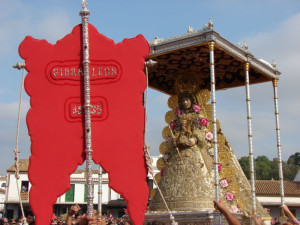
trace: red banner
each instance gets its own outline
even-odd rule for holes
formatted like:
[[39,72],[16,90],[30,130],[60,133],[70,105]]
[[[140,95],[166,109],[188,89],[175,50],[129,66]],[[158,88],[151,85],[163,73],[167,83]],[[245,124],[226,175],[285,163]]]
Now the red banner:
[[[83,79],[81,25],[74,27],[72,32],[53,45],[44,40],[38,40],[28,36],[20,45],[19,50],[20,55],[25,61],[28,73],[25,82],[25,89],[30,97],[31,107],[27,116],[27,122],[31,143],[31,152],[29,168],[29,178],[32,185],[30,192],[30,204],[36,219],[36,225],[50,224],[53,211],[53,205],[61,195],[65,193],[70,187],[70,176],[85,159],[84,128],[84,116]],[[129,39],[117,44],[98,32],[95,27],[89,24],[90,66],[90,79],[92,134],[92,154],[94,162],[101,165],[109,175],[109,186],[124,197],[128,204],[128,211],[133,224],[143,224],[145,210],[148,198],[148,187],[146,181],[147,171],[145,165],[143,146],[144,126],[144,109],[142,101],[142,97],[146,84],[146,79],[143,71],[145,58],[149,55],[149,44],[142,35]]]

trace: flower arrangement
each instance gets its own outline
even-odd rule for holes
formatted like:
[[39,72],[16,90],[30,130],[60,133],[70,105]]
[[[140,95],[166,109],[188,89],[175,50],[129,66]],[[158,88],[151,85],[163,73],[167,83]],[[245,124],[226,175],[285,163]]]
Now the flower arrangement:
[[207,132],[206,134],[206,138],[209,142],[210,141],[213,139],[213,134],[211,132]]
[[201,109],[201,106],[199,105],[193,105],[192,107],[194,112],[196,113],[200,113]]
[[232,202],[234,200],[235,196],[233,193],[229,192],[228,191],[225,195],[225,199],[227,199],[227,201]]
[[223,188],[227,188],[229,185],[227,179],[225,178],[226,179],[222,179],[220,182],[220,186]]
[[182,112],[180,108],[176,108],[175,114],[177,115],[175,116],[178,116],[182,114]]
[[232,205],[231,208],[232,212],[236,213],[240,211],[238,207],[234,205]]
[[209,121],[205,118],[201,118],[200,117],[199,122],[201,126],[206,126],[208,122]]
[[160,171],[162,177],[164,174],[164,168]]
[[222,170],[222,166],[219,162],[218,167],[218,171],[221,171]]
[[207,149],[208,153],[210,156],[214,156],[214,149],[212,147]]
[[175,121],[173,120],[170,124],[171,129],[173,130],[175,127]]

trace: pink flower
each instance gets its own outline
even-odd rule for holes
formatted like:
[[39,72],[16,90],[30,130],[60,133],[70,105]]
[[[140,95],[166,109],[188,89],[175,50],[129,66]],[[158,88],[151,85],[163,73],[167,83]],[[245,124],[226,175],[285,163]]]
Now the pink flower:
[[201,109],[200,105],[193,105],[193,108],[194,112],[198,113],[202,110]]
[[209,133],[206,133],[206,139],[210,141],[211,140],[213,139],[213,134],[211,132],[207,132]]
[[218,171],[221,171],[222,169],[222,165],[220,164],[218,164]]
[[160,171],[162,177],[164,174],[164,168]]
[[240,211],[239,210],[237,206],[234,205],[232,206],[231,207],[232,212],[236,213]]
[[175,114],[178,116],[182,113],[181,112],[180,108],[176,108]]
[[230,192],[229,192],[225,194],[225,198],[229,201],[233,201],[234,199],[234,194]]
[[200,121],[200,125],[202,126],[206,126],[208,122],[209,121],[205,118],[201,118]]
[[170,142],[171,138],[172,137],[168,137],[166,140],[166,143]]
[[171,129],[174,129],[175,125],[175,121],[172,121],[170,124]]
[[[224,179],[220,181],[220,186],[221,184],[222,188],[224,188],[228,187],[228,183],[226,179]],[[220,164],[219,163],[219,165],[220,165]]]

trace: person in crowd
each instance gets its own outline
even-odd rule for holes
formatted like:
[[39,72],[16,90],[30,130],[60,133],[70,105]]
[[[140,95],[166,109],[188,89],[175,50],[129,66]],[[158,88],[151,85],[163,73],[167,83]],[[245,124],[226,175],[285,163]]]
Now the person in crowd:
[[23,225],[24,224],[24,220],[22,216],[18,221],[17,225],[18,224],[19,225]]
[[7,218],[3,218],[3,225],[9,225],[8,220]]
[[57,225],[57,219],[52,219],[51,224],[52,225]]
[[219,201],[215,201],[215,200],[213,201],[216,209],[217,209],[223,214],[227,221],[228,221],[229,225],[241,225],[241,224],[235,216],[231,214],[227,208],[225,206],[223,202],[223,199],[221,198],[220,197]]
[[296,217],[294,216],[286,205],[283,205],[281,208],[285,214],[287,217],[288,215],[288,217],[290,221],[287,221],[289,222],[285,224],[291,224],[300,225],[300,223]]
[[32,214],[28,214],[26,218],[26,220],[28,224],[29,225],[35,225],[35,223],[34,218]]
[[[288,216],[289,219],[290,220],[285,223],[282,224],[284,225],[300,225],[300,223],[290,211],[288,207],[285,205],[284,205],[280,208],[283,210],[284,214]],[[255,225],[261,225],[263,224],[260,217],[252,217],[255,223]],[[275,219],[275,224],[280,224],[280,221],[279,223],[276,217]]]
[[65,223],[67,225],[72,225],[73,215],[75,218],[75,214],[81,209],[79,205],[77,204],[72,206],[71,207],[67,215]]

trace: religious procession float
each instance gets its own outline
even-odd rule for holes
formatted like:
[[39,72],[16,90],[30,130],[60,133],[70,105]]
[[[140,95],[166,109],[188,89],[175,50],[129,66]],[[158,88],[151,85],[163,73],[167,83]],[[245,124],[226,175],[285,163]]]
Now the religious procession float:
[[[250,216],[259,215],[265,221],[270,221],[270,215],[256,199],[252,142],[250,95],[249,85],[265,82],[272,82],[274,90],[276,125],[282,204],[284,203],[278,109],[277,84],[280,74],[276,67],[259,60],[248,51],[247,46],[234,45],[215,31],[211,19],[202,29],[195,31],[190,26],[187,33],[164,39],[155,38],[150,43],[141,35],[116,44],[110,39],[99,33],[95,27],[88,23],[90,12],[87,8],[87,3],[83,0],[81,13],[82,23],[74,27],[71,33],[53,45],[44,40],[38,40],[28,36],[20,44],[19,53],[26,63],[18,63],[16,67],[27,71],[24,88],[30,97],[31,107],[27,115],[27,122],[31,143],[31,152],[29,168],[29,178],[32,185],[30,192],[30,206],[35,216],[37,225],[50,224],[54,204],[57,198],[70,189],[70,176],[86,159],[87,183],[87,213],[91,216],[93,211],[92,168],[92,160],[109,174],[109,185],[126,199],[129,217],[132,223],[138,225],[157,222],[165,224],[227,224],[218,210],[214,208],[213,200],[218,201],[222,198],[228,210],[232,213],[244,224],[250,224]],[[251,182],[247,180],[217,118],[217,106],[216,91],[240,86],[245,86],[246,93],[249,151],[251,171]],[[165,116],[166,126],[161,133],[164,139],[159,148],[161,155],[157,162],[158,173],[154,172],[145,135],[148,86],[170,96],[167,103],[170,109]],[[154,177],[155,188],[150,193],[151,200],[146,213],[149,193],[146,181],[147,171]],[[56,183],[55,187],[47,184],[49,179]]]

